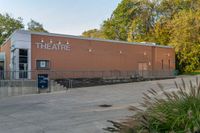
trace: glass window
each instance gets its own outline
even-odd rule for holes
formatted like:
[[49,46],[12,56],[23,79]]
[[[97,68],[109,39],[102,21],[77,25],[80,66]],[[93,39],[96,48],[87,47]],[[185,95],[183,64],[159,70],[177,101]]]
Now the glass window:
[[[19,49],[19,78],[23,79],[27,79],[28,77],[28,50],[26,49]],[[15,59],[14,57],[13,60]]]
[[28,50],[24,49],[20,49],[19,51],[19,55],[22,56],[28,56]]
[[19,57],[19,63],[28,63],[28,61],[27,57]]

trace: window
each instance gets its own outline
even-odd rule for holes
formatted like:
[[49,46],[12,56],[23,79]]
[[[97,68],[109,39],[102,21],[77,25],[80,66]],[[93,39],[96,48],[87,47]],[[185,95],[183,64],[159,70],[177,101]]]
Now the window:
[[168,60],[169,70],[171,69],[171,60],[170,59]]
[[36,61],[37,69],[50,69],[49,60],[38,60]]
[[28,51],[25,49],[20,49],[19,51],[19,55],[23,56],[27,56],[28,55]]

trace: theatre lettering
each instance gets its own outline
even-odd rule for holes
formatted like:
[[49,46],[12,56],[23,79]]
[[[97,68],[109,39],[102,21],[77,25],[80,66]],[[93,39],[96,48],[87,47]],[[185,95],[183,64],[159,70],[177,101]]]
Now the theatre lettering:
[[40,49],[53,50],[57,50],[66,51],[70,51],[70,46],[67,42],[67,44],[60,44],[62,43],[57,44],[53,44],[49,43],[40,42],[35,44],[38,46],[36,47]]

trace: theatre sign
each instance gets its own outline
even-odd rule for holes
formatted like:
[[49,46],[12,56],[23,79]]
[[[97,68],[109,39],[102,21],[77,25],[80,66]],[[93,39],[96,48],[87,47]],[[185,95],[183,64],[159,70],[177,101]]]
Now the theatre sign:
[[38,42],[40,43],[36,43],[38,49],[54,50],[63,51],[70,51],[70,46],[68,42],[66,44],[62,43],[59,42],[58,44],[52,43]]

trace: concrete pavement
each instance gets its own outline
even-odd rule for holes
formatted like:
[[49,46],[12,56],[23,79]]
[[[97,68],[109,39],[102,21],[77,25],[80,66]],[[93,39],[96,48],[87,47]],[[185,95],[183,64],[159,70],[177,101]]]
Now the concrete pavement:
[[[170,89],[174,87],[174,80],[180,82],[180,78],[175,79],[154,81],[138,82],[123,84],[112,85],[92,87],[73,89],[67,92],[61,92],[49,94],[38,94],[15,97],[0,99],[0,133],[104,133],[105,131],[101,129],[104,128],[111,124],[106,121],[109,120],[119,120],[125,118],[130,115],[132,115],[132,112],[129,112],[127,108],[131,105],[137,105],[142,99],[142,92],[146,92],[149,88],[157,88],[157,82],[161,83],[166,89]],[[108,104],[113,106],[106,109],[98,106],[103,104]],[[192,76],[186,76],[185,79],[187,81],[190,79],[196,79]]]

